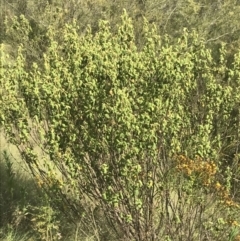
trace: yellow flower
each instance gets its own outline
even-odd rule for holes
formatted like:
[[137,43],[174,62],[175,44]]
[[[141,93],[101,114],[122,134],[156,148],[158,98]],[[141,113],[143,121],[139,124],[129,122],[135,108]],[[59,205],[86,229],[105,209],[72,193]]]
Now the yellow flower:
[[225,204],[229,206],[233,206],[234,204],[235,203],[231,200],[227,200],[226,199]]
[[232,221],[231,225],[234,226],[239,226],[238,222],[235,220],[233,221]]
[[192,173],[192,170],[189,168],[187,168],[186,171],[187,171],[187,175],[189,175],[189,177]]
[[219,190],[221,189],[221,185],[218,181],[215,185],[215,187],[218,191]]

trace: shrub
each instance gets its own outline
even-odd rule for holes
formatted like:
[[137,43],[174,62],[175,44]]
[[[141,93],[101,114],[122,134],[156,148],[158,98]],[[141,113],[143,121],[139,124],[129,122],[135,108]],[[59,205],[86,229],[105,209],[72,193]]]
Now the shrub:
[[[49,45],[40,68],[35,62],[30,69],[25,66],[24,53],[20,46],[18,58],[14,67],[4,68],[4,74],[1,78],[3,93],[1,100],[0,119],[9,140],[18,147],[24,159],[41,186],[47,191],[53,203],[73,221],[86,215],[92,207],[100,208],[119,237],[129,240],[213,240],[233,238],[238,234],[238,202],[233,198],[232,187],[234,182],[231,158],[227,158],[223,150],[231,144],[233,156],[237,151],[239,123],[239,112],[234,112],[239,101],[239,53],[235,57],[232,68],[226,66],[224,44],[220,50],[220,58],[218,62],[214,61],[210,51],[196,33],[189,33],[186,29],[175,45],[170,45],[168,36],[157,36],[155,27],[150,25],[145,20],[144,31],[144,47],[140,49],[136,48],[133,25],[125,12],[117,34],[112,34],[107,21],[100,21],[98,32],[93,36],[90,28],[84,36],[79,36],[76,23],[66,25],[62,33],[61,43],[55,36],[58,30],[50,26],[48,30]],[[228,172],[223,171],[227,167]],[[89,206],[83,204],[88,202]]]

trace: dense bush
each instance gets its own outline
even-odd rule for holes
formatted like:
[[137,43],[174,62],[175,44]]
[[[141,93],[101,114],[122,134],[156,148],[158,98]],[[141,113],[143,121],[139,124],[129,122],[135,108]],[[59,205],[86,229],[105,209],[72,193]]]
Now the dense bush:
[[236,53],[234,62],[230,67],[226,63],[226,53],[224,45],[219,50],[219,60],[215,61],[205,43],[194,31],[190,33],[185,29],[181,36],[173,46],[168,36],[159,36],[156,32],[156,28],[145,21],[143,33],[143,46],[139,49],[136,44],[133,25],[125,12],[116,34],[112,33],[107,21],[100,21],[98,33],[92,34],[90,27],[84,35],[79,35],[76,21],[63,27],[61,39],[55,26],[49,26],[47,33],[49,44],[40,65],[33,62],[31,66],[26,61],[24,49],[20,47],[17,60],[14,66],[5,63],[1,71],[1,82],[2,90],[1,99],[0,120],[9,141],[17,146],[39,184],[49,195],[51,202],[72,220],[86,216],[92,208],[100,209],[121,239],[133,240],[234,240],[239,231],[239,195],[237,185],[238,166],[239,116],[238,107],[239,99],[240,53]]

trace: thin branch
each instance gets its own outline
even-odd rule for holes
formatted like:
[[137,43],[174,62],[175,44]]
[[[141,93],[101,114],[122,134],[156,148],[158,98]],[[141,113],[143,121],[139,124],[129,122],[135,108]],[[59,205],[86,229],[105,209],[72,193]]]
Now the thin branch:
[[234,31],[225,33],[217,37],[213,38],[211,38],[205,41],[205,43],[206,43],[210,42],[215,41],[223,37],[228,35],[233,34],[238,31],[240,30],[240,28],[235,30]]
[[178,7],[176,6],[169,15],[167,19],[165,24],[164,29],[165,30],[169,20],[176,9]]

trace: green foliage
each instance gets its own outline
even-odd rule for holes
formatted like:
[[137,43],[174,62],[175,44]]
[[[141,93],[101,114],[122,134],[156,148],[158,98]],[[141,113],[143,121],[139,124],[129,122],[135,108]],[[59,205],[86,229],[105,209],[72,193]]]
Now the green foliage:
[[32,41],[22,42],[25,47],[28,57],[38,63],[48,43],[46,36],[46,30],[50,25],[54,25],[58,31],[57,35],[61,39],[61,32],[65,24],[70,23],[75,19],[79,25],[79,34],[84,34],[88,25],[91,25],[94,33],[98,32],[98,22],[100,18],[109,21],[114,31],[118,31],[115,26],[120,23],[120,18],[119,13],[126,8],[133,21],[135,32],[137,45],[143,47],[143,38],[142,40],[144,17],[146,17],[150,23],[156,23],[158,33],[162,34],[168,34],[174,37],[174,41],[181,36],[183,29],[186,28],[191,31],[195,30],[200,37],[204,38],[206,43],[214,49],[214,57],[217,58],[218,45],[223,41],[228,44],[229,61],[231,61],[236,49],[239,47],[239,4],[237,0],[229,0],[213,2],[203,0],[199,1],[189,0],[164,0],[160,1],[152,0],[145,1],[133,0],[116,1],[106,0],[71,0],[67,1],[55,0],[47,1],[43,0],[35,2],[31,0],[20,0],[16,1],[4,1],[1,4],[3,10],[0,16],[0,28],[1,42],[10,44],[16,50],[19,38],[19,32],[12,32],[8,30],[15,26],[14,21],[22,15],[29,21],[32,30],[29,36]]
[[56,220],[56,214],[49,204],[48,206],[32,207],[29,208],[28,212],[33,213],[33,217],[31,219],[31,224],[33,231],[39,235],[35,236],[40,240],[60,240],[61,238],[61,234],[59,231],[59,221]]
[[[197,155],[202,157],[202,161],[213,159],[218,169],[219,180],[225,180],[230,193],[234,175],[231,170],[232,161],[224,156],[222,150],[228,146],[233,144],[233,154],[237,153],[239,122],[239,113],[234,112],[240,100],[239,81],[239,69],[240,53],[236,54],[233,65],[229,67],[226,62],[226,53],[224,45],[220,48],[219,61],[215,61],[205,43],[194,30],[191,34],[185,29],[174,45],[169,36],[159,36],[155,27],[148,24],[145,19],[143,33],[143,46],[139,49],[136,44],[134,28],[131,20],[125,12],[115,34],[111,30],[108,21],[100,21],[99,30],[94,34],[88,29],[84,36],[79,35],[79,28],[76,21],[63,27],[61,39],[54,25],[50,26],[46,34],[49,44],[40,64],[32,62],[31,68],[24,55],[24,48],[20,47],[15,66],[3,67],[4,73],[1,77],[2,95],[0,101],[0,120],[9,141],[17,146],[40,186],[46,190],[54,204],[67,214],[69,218],[81,217],[89,211],[82,204],[85,199],[91,200],[96,207],[100,207],[119,235],[130,240],[160,240],[164,237],[168,240],[202,240],[208,236],[214,240],[227,239],[232,231],[228,219],[236,216],[240,208],[236,205],[230,208],[220,203],[222,197],[217,197],[211,201],[211,189],[206,189],[188,176],[183,175],[176,170],[175,156],[181,154],[193,158]],[[23,18],[26,25],[21,27],[24,31],[28,31],[28,21]],[[229,165],[229,171],[225,174],[221,168]],[[222,218],[224,222],[216,223]]]

